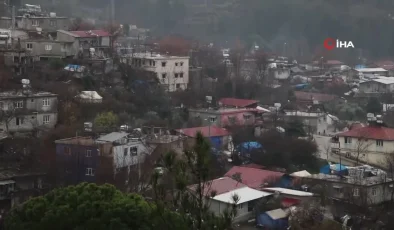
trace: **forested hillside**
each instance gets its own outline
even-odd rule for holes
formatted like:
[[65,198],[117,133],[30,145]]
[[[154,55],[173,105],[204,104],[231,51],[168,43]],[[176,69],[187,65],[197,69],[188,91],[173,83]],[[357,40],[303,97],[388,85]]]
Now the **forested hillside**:
[[[195,36],[208,41],[229,40],[237,36],[245,41],[254,41],[271,46],[280,46],[285,41],[290,44],[297,44],[295,49],[301,49],[305,52],[313,52],[317,46],[321,46],[322,42],[326,37],[330,37],[353,41],[356,47],[368,51],[370,55],[377,57],[391,56],[394,51],[394,0],[388,0],[243,0],[115,0],[117,17],[119,22],[136,24],[142,27],[149,27],[162,34],[179,33]],[[110,0],[79,0],[80,3],[86,7],[107,8]],[[78,0],[73,0],[73,13],[77,12],[79,4],[75,4]]]

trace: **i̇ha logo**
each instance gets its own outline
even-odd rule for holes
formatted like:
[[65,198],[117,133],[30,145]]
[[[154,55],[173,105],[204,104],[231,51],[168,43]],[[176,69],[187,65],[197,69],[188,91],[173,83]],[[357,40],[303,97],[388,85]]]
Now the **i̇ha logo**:
[[327,50],[331,50],[335,48],[354,48],[352,41],[341,41],[337,39],[336,40],[332,38],[328,38],[324,40],[324,46]]

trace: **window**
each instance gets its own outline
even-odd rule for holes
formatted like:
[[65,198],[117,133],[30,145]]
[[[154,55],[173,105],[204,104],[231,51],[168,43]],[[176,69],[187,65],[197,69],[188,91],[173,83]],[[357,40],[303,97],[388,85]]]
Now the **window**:
[[89,176],[94,176],[94,169],[92,168],[86,168],[86,175]]
[[56,20],[50,20],[50,26],[51,26],[55,27],[57,24]]
[[86,150],[86,152],[85,156],[88,157],[92,157],[92,151],[90,150]]
[[175,78],[178,78],[178,73],[176,73],[174,74]]
[[25,119],[17,117],[15,121],[17,126],[18,126],[23,124],[23,120]]
[[356,187],[353,191],[353,196],[359,196],[359,189],[357,188]]
[[49,98],[45,98],[44,100],[43,98],[43,107],[47,107],[51,105],[50,104]]
[[43,124],[48,124],[50,121],[50,115],[44,115],[43,118]]
[[209,120],[211,123],[215,122],[216,121],[216,117],[210,117]]
[[138,147],[130,147],[130,155],[133,156],[137,156],[138,154]]
[[166,62],[163,62],[161,63],[163,68],[164,67],[166,66]]
[[33,19],[32,22],[32,26],[39,26],[39,21],[35,19]]
[[376,140],[376,146],[383,147],[383,140]]
[[249,114],[245,114],[244,117],[245,120],[249,120],[251,117],[251,115]]
[[238,209],[243,209],[243,204],[242,203],[238,205],[237,204]]
[[256,200],[248,202],[248,212],[252,212],[254,209],[256,202]]
[[124,148],[124,156],[127,156],[128,154],[128,148]]
[[343,192],[343,188],[340,186],[333,186],[333,189],[336,193],[341,194]]
[[178,66],[178,62],[175,62],[175,66]]
[[23,101],[19,101],[15,103],[15,108],[23,108]]
[[180,84],[176,84],[176,89],[180,89],[181,88]]
[[31,50],[33,49],[33,44],[31,43],[27,43],[26,45],[26,49]]
[[155,61],[152,61],[153,66],[155,66]]
[[67,155],[71,155],[71,148],[69,147],[64,147],[64,153]]
[[166,79],[166,73],[162,73],[162,79]]
[[4,107],[4,103],[2,102],[0,102],[0,109],[2,110]]
[[352,142],[352,138],[350,137],[345,137],[345,144],[351,144]]
[[149,65],[152,66],[152,60],[149,60]]
[[52,50],[52,45],[48,45],[50,44],[46,45],[45,46],[45,50],[48,51]]
[[180,66],[183,66],[183,62],[180,62]]
[[143,59],[142,62],[143,65],[145,65],[145,59]]
[[372,196],[376,196],[377,194],[377,189],[376,188],[372,188]]
[[180,78],[183,78],[183,75],[185,74],[181,73],[180,74]]

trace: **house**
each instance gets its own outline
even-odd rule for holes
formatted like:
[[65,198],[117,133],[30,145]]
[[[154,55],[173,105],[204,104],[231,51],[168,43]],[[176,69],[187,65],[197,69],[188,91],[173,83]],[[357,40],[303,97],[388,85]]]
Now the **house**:
[[172,56],[149,53],[136,53],[129,55],[122,55],[121,62],[133,66],[131,67],[140,68],[155,73],[161,85],[163,85],[164,89],[170,92],[173,92],[179,90],[184,90],[188,88],[189,80],[189,57],[176,56]]
[[57,41],[69,44],[71,44],[71,48],[69,52],[75,56],[73,57],[95,58],[99,57],[100,58],[104,58],[109,56],[111,48],[112,42],[112,36],[109,32],[102,30],[75,31],[57,30]]
[[46,39],[28,39],[20,41],[21,47],[25,48],[33,58],[33,61],[47,60],[51,58],[64,58],[74,56],[72,52],[72,42],[68,42],[58,41]]
[[213,125],[211,126],[197,127],[181,129],[177,129],[176,132],[184,136],[191,138],[193,143],[199,131],[204,137],[210,138],[209,139],[213,146],[217,149],[222,149],[228,146],[229,141],[230,137],[230,132],[223,128],[221,128]]
[[50,189],[46,182],[46,174],[42,172],[36,171],[31,171],[12,169],[0,169],[0,209],[4,210],[8,210],[18,205],[23,203],[32,197],[38,196],[42,195]]
[[323,103],[329,102],[334,100],[337,99],[337,96],[328,94],[315,93],[299,91],[295,91],[296,102],[300,104],[304,104],[309,105]]
[[378,76],[380,77],[375,77],[372,79],[366,81],[360,82],[359,87],[359,89],[360,93],[371,94],[379,94],[390,93],[394,92],[394,79],[391,77],[386,77]]
[[329,115],[325,113],[321,112],[314,112],[292,111],[285,111],[285,114],[283,114],[283,120],[287,122],[297,119],[302,121],[307,129],[305,130],[307,133],[320,134],[325,135],[323,134],[328,134],[333,127],[332,125],[333,123]]
[[289,181],[283,181],[281,180],[284,173],[266,170],[255,168],[238,166],[234,166],[223,176],[234,178],[240,176],[241,182],[251,188],[255,189],[260,190],[264,187],[271,185],[280,186],[289,184]]
[[83,103],[102,103],[102,97],[95,91],[82,91],[81,93],[76,96],[76,98],[80,100]]
[[394,185],[393,180],[383,173],[382,174],[368,173],[366,169],[355,170],[353,174],[345,175],[340,175],[316,174],[304,178],[307,185],[312,188],[315,186],[324,186],[324,189],[327,196],[335,200],[339,200],[358,205],[370,205],[379,204],[391,200],[392,192]]
[[218,103],[220,107],[229,108],[255,108],[259,105],[257,105],[258,101],[256,100],[241,99],[235,98],[221,98],[218,102]]
[[[254,217],[254,212],[253,212],[255,204],[260,200],[268,197],[272,195],[271,193],[260,191],[249,187],[235,180],[228,177],[223,177],[204,183],[206,184],[204,194],[208,196],[214,192],[215,196],[209,198],[209,202],[208,206],[210,211],[217,215],[223,214],[226,210],[230,210],[232,205],[234,204],[233,196],[236,194],[239,199],[237,203],[237,214],[235,218],[234,217],[234,222],[239,222],[247,220]],[[192,185],[188,187],[193,193],[196,189],[196,185]]]
[[0,109],[3,114],[0,129],[1,129],[7,132],[29,132],[39,128],[53,128],[57,122],[57,95],[49,92],[34,92],[30,90],[17,90],[13,91],[5,91],[0,93]]
[[359,162],[362,162],[373,165],[378,165],[382,167],[386,167],[387,166],[382,164],[387,161],[387,154],[391,154],[394,148],[394,129],[386,127],[376,124],[370,124],[367,126],[351,130],[336,134],[335,140],[331,146],[332,150],[333,151],[348,158],[354,159],[358,158]]
[[196,119],[200,119],[203,125],[215,125],[219,127],[233,126],[242,125],[261,125],[262,121],[261,114],[265,112],[254,108],[208,108],[206,109],[189,109],[190,118]]
[[127,132],[113,132],[95,139],[91,137],[78,137],[56,140],[56,150],[57,162],[63,166],[59,168],[59,174],[65,174],[65,178],[68,183],[74,184],[82,182],[94,182],[99,183],[106,182],[113,183],[118,182],[124,185],[127,181],[127,177],[120,181],[116,181],[116,178],[122,178],[123,174],[127,175],[133,170],[140,172],[139,165],[144,162],[146,156],[151,154],[156,145],[149,145],[139,138],[135,138]]
[[[60,29],[64,30],[68,30],[71,24],[71,20],[66,17],[57,16],[55,12],[48,13],[43,11],[39,5],[33,5],[26,4],[16,12],[15,23],[15,28],[28,31],[38,31],[40,30],[46,32],[55,32]],[[1,17],[0,22],[1,28],[11,28],[12,22],[11,14],[9,17]]]
[[357,70],[359,76],[365,77],[369,77],[380,76],[388,77],[389,71],[383,68],[362,68],[360,69],[356,69],[356,72]]
[[379,61],[374,63],[375,66],[379,68],[382,68],[389,71],[389,76],[392,77],[394,76],[394,61],[388,60],[382,60],[384,61]]

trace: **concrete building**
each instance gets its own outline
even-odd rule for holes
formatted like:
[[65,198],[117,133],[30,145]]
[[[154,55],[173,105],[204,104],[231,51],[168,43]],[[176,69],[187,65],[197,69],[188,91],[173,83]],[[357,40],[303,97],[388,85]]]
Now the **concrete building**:
[[[98,183],[105,182],[113,183],[119,175],[125,181],[117,181],[124,185],[131,170],[135,169],[139,172],[139,165],[143,163],[147,155],[151,154],[155,147],[154,145],[146,145],[144,141],[139,138],[132,137],[129,133],[123,132],[114,132],[95,139],[91,137],[79,137],[63,139],[55,141],[56,145],[56,150],[57,160],[65,166],[59,174],[65,173],[67,183],[74,184],[82,182],[94,182]],[[127,175],[120,175],[122,171]]]
[[18,90],[16,91],[8,91],[0,93],[0,109],[2,113],[2,120],[0,126],[1,129],[7,132],[28,132],[38,128],[53,128],[57,122],[57,95],[47,92],[35,92]]
[[147,53],[137,53],[133,54],[125,55],[121,58],[121,63],[126,63],[134,67],[144,69],[156,73],[158,79],[160,83],[167,91],[172,92],[179,90],[183,90],[187,89],[189,82],[189,57],[171,56],[157,54]]
[[301,120],[304,124],[305,126],[305,130],[307,133],[316,134],[323,134],[321,135],[329,134],[330,132],[333,128],[333,124],[332,117],[329,115],[325,113],[321,112],[314,112],[292,111],[286,111],[283,115],[283,117],[284,121],[288,122],[295,119]]
[[360,69],[356,69],[357,72],[360,77],[366,77],[383,76],[388,77],[389,75],[389,71],[383,68],[362,68]]
[[193,146],[198,132],[200,132],[203,136],[208,138],[212,145],[212,147],[214,147],[217,149],[222,149],[227,147],[228,146],[231,134],[226,129],[215,126],[206,126],[204,127],[197,127],[181,129],[177,129],[176,132],[180,135],[185,136],[189,138],[188,144],[189,146]]
[[62,42],[65,44],[70,43],[70,48],[69,52],[76,57],[93,58],[97,57],[104,58],[108,57],[112,43],[112,36],[109,32],[102,30],[77,31],[72,31],[58,30],[57,33],[57,41]]
[[340,176],[336,175],[321,174],[316,174],[304,178],[307,184],[312,187],[315,185],[323,185],[327,196],[335,200],[339,200],[362,206],[379,204],[388,201],[392,200],[392,190],[394,186],[394,182],[384,174],[374,175],[360,168],[359,173],[351,175],[344,175]]
[[381,167],[388,167],[383,163],[387,162],[387,158],[388,154],[393,154],[394,144],[394,129],[386,127],[379,125],[371,124],[368,126],[354,129],[344,132],[337,134],[331,146],[332,151],[351,159],[357,159],[358,157],[359,162],[362,162],[373,165],[377,165]]
[[[254,217],[254,208],[257,203],[262,199],[272,196],[272,193],[265,192],[250,188],[243,184],[228,177],[223,177],[205,183],[210,185],[205,187],[204,195],[210,196],[211,192],[215,191],[215,196],[209,198],[208,203],[209,208],[214,214],[218,215],[222,214],[226,211],[231,210],[232,206],[234,202],[232,198],[235,194],[239,197],[237,204],[237,214],[235,218],[234,217],[234,222],[242,222]],[[197,185],[192,185],[188,187],[192,193],[195,191]]]
[[50,58],[63,58],[75,56],[75,53],[72,52],[72,42],[66,42],[44,39],[27,39],[20,42],[22,48],[26,49],[29,53],[33,60],[34,61],[46,60]]
[[377,94],[390,93],[394,92],[394,78],[390,77],[386,77],[378,76],[380,77],[375,77],[372,79],[366,81],[360,82],[359,87],[359,91],[360,93],[369,94]]

